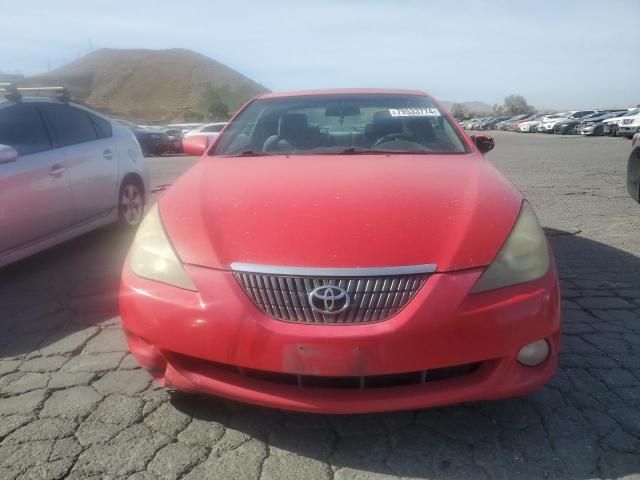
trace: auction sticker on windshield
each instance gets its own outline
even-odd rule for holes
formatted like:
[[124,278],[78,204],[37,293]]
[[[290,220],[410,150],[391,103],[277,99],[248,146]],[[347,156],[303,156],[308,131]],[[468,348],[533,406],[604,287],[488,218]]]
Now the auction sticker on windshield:
[[399,109],[389,109],[389,112],[392,117],[413,117],[417,116],[421,117],[428,116],[441,116],[441,114],[437,108],[401,108]]

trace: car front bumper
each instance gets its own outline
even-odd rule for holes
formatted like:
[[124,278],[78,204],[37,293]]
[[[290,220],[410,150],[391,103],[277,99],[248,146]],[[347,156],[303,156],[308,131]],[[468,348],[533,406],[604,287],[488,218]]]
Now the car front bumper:
[[[557,276],[553,264],[545,277],[535,282],[472,295],[467,294],[483,271],[479,269],[432,275],[410,303],[395,316],[379,323],[340,325],[300,324],[276,320],[258,310],[230,272],[192,266],[185,267],[199,290],[195,293],[140,278],[131,273],[127,263],[123,273],[120,297],[121,316],[130,349],[139,361],[166,388],[205,393],[275,408],[323,413],[351,413],[410,409],[522,395],[538,388],[548,381],[556,369],[560,338],[560,300]],[[537,367],[526,367],[516,360],[521,347],[544,338],[550,346],[550,356]],[[419,380],[394,382],[405,377]]]
[[618,133],[623,136],[628,135],[626,136],[631,136],[640,131],[640,126],[634,125],[619,125],[618,128]]

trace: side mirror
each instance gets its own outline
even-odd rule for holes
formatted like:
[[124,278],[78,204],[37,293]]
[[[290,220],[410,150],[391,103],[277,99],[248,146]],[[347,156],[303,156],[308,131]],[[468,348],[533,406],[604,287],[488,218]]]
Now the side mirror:
[[492,150],[495,146],[495,142],[493,138],[489,136],[485,135],[472,135],[471,138],[480,152],[484,154]]
[[5,145],[0,145],[0,164],[13,162],[17,160],[18,154],[16,150],[13,147]]
[[188,155],[198,156],[202,156],[207,150],[210,145],[210,137],[206,135],[195,135],[183,138],[183,152]]

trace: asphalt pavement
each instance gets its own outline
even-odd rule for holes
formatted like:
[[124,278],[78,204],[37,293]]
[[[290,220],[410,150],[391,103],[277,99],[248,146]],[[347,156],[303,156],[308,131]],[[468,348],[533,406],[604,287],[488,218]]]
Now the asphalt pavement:
[[[30,478],[47,479],[294,479],[558,479],[581,480],[600,478],[640,479],[640,228],[640,206],[629,198],[625,189],[626,162],[631,142],[617,138],[588,138],[497,132],[495,149],[487,157],[516,184],[534,206],[549,236],[561,276],[565,324],[559,371],[549,385],[527,397],[425,410],[367,415],[317,415],[285,412],[197,395],[171,395],[156,386],[128,353],[119,322],[117,304],[118,276],[132,236],[110,228],[92,233],[0,270],[0,479]],[[188,157],[156,157],[147,159],[151,169],[154,199],[196,160]]]

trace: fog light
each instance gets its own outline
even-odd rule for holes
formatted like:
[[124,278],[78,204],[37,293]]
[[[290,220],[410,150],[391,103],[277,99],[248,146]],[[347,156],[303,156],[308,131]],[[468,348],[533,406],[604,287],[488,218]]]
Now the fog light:
[[517,358],[520,363],[526,366],[536,366],[542,363],[549,356],[549,347],[548,343],[545,339],[541,339],[523,347],[518,354]]

